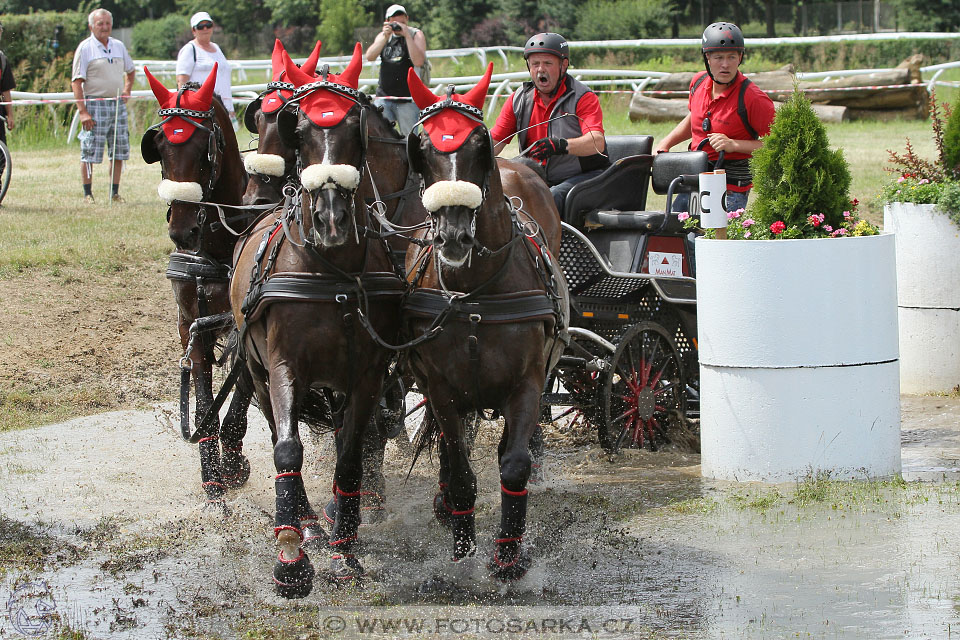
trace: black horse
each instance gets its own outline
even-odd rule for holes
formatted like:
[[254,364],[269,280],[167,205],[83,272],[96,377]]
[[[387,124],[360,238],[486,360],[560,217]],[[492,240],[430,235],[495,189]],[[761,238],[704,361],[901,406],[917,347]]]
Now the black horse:
[[546,377],[563,352],[569,313],[568,294],[561,270],[553,266],[550,243],[559,244],[560,217],[546,184],[528,168],[504,161],[499,167],[490,135],[483,123],[482,106],[493,68],[490,64],[483,81],[463,96],[455,95],[451,85],[446,100],[432,94],[414,73],[408,73],[408,85],[421,111],[422,133],[409,136],[408,153],[412,166],[424,177],[423,203],[430,215],[432,244],[425,250],[412,245],[407,255],[407,271],[417,288],[404,303],[404,326],[411,336],[422,335],[439,325],[443,331],[415,347],[409,358],[418,384],[429,399],[441,439],[441,492],[434,504],[437,516],[454,531],[453,561],[474,555],[476,548],[474,510],[477,488],[464,440],[463,416],[471,411],[496,410],[506,421],[498,451],[501,485],[501,523],[490,568],[494,576],[505,581],[523,577],[531,562],[522,544],[526,524],[527,484],[531,471],[530,439],[538,425],[540,399]]
[[161,124],[147,130],[141,141],[141,153],[146,163],[161,162],[162,179],[158,191],[169,204],[167,215],[169,236],[176,246],[167,271],[178,307],[178,328],[185,355],[181,362],[181,419],[184,438],[199,443],[203,486],[209,502],[226,508],[223,499],[226,487],[239,487],[249,478],[250,466],[242,451],[242,440],[247,430],[247,411],[252,394],[248,376],[240,369],[241,379],[222,425],[214,415],[209,428],[191,435],[189,424],[189,384],[192,376],[195,385],[197,419],[206,414],[213,403],[212,378],[216,339],[230,341],[234,333],[229,301],[229,272],[236,239],[219,221],[216,209],[199,203],[215,202],[227,205],[239,205],[247,178],[228,113],[213,93],[216,76],[216,66],[200,88],[189,84],[177,91],[169,91],[144,68],[160,107]]

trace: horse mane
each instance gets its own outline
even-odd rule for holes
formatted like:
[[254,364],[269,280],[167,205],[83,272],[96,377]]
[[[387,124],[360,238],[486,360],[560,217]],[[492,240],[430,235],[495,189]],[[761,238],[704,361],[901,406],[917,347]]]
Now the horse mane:
[[370,109],[370,111],[379,121],[382,124],[382,128],[387,135],[397,140],[403,139],[403,137],[395,127],[387,120],[383,114],[383,107],[374,104],[373,99],[364,92],[360,92],[360,101],[362,106]]

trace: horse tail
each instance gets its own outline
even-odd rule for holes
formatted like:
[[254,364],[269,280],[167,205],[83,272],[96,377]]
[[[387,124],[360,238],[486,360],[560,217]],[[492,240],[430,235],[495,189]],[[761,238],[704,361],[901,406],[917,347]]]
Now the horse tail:
[[431,406],[428,401],[426,405],[422,421],[413,444],[414,449],[413,457],[407,475],[408,480],[421,453],[426,450],[429,453],[433,449],[438,448],[442,434],[439,423],[433,415]]

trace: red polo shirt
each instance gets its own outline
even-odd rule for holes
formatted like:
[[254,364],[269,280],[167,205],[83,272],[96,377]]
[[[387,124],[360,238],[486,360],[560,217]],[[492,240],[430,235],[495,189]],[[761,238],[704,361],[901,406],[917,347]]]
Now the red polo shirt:
[[[737,111],[741,85],[745,76],[739,71],[734,81],[716,100],[712,96],[714,82],[705,71],[695,75],[690,85],[691,93],[688,100],[688,104],[691,115],[692,149],[697,149],[699,144],[707,137],[708,133],[703,131],[702,125],[705,118],[710,117],[710,133],[722,133],[734,140],[748,140],[752,139]],[[744,103],[750,123],[760,137],[768,134],[775,114],[775,108],[771,99],[754,84],[749,84],[744,96]],[[733,160],[750,158],[752,154],[727,152],[724,159]],[[719,154],[707,143],[701,148],[708,152],[709,159],[714,162]],[[707,75],[694,92],[693,86],[702,75]],[[749,186],[740,188],[729,186],[731,190],[742,191],[748,190]]]
[[[519,128],[528,124],[532,125],[527,133],[528,145],[548,136],[549,120],[556,102],[567,90],[567,83],[563,82],[559,90],[547,104],[543,103],[539,91],[534,91],[534,99],[529,123],[518,127],[512,103],[515,94],[511,94],[503,106],[494,126],[489,130],[494,142],[509,141]],[[577,104],[576,114],[579,118],[582,135],[592,131],[598,131],[603,133],[602,112],[599,101],[594,92],[584,93]]]

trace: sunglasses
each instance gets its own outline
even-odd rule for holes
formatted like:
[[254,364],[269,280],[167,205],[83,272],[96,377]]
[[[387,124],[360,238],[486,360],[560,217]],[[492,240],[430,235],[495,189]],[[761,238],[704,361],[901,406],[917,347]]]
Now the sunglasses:
[[212,22],[204,22],[199,24],[194,28],[198,30],[203,30],[210,29],[214,26]]

